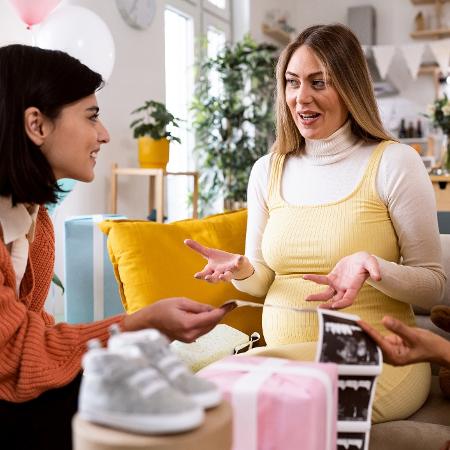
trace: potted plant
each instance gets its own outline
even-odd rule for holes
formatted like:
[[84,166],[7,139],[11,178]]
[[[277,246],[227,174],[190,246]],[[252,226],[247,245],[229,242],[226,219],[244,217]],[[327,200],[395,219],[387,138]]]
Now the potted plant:
[[151,100],[145,102],[142,106],[134,110],[131,114],[138,116],[130,125],[134,138],[138,139],[138,157],[141,168],[161,168],[165,169],[169,158],[169,142],[174,141],[180,143],[180,139],[167,130],[167,126],[179,127],[179,119],[173,116],[166,108],[164,104]]
[[450,100],[445,94],[443,97],[435,100],[432,104],[428,106],[428,114],[424,115],[431,120],[432,125],[441,129],[446,138],[446,145],[445,143],[446,150],[443,156],[443,160],[441,169],[446,173],[450,173]]
[[[233,46],[227,45],[217,56],[203,60],[200,64],[195,94],[191,107],[193,114],[193,124],[196,134],[196,144],[195,151],[197,166],[201,170],[200,183],[200,211],[202,215],[214,212],[215,200],[223,196],[225,209],[234,209],[245,206],[248,180],[251,169],[256,160],[268,152],[274,135],[273,96],[275,81],[276,48],[268,44],[258,44],[246,35],[243,40]],[[211,80],[216,80],[215,87]]]

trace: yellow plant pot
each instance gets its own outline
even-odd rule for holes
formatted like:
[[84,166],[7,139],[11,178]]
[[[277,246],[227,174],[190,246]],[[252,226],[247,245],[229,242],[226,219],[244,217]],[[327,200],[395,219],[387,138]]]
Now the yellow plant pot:
[[138,156],[140,167],[145,168],[160,168],[165,169],[169,159],[169,142],[166,138],[155,140],[149,137],[140,137],[138,140]]

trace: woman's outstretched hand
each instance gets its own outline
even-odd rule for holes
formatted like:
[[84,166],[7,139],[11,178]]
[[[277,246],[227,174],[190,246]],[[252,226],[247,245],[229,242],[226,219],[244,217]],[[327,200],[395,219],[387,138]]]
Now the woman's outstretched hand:
[[328,275],[316,275],[312,274],[304,275],[303,278],[314,282],[320,284],[328,286],[326,290],[320,293],[310,295],[305,299],[308,301],[320,301],[327,302],[320,305],[321,308],[334,309],[344,308],[352,305],[359,291],[365,282],[369,277],[375,281],[379,281],[381,278],[379,265],[377,259],[372,255],[366,252],[358,252],[341,259]]
[[365,321],[358,321],[359,326],[372,337],[382,350],[385,362],[394,365],[405,365],[420,362],[429,361],[436,362],[450,368],[450,343],[445,339],[435,334],[428,330],[410,327],[398,320],[389,316],[385,316],[381,323],[388,329],[394,333],[385,337]]
[[228,282],[234,279],[243,279],[252,275],[255,270],[246,256],[237,254],[230,253],[220,250],[206,247],[195,241],[187,238],[184,242],[187,246],[201,255],[208,261],[203,270],[194,274],[195,278],[204,280],[208,282],[215,283],[222,281]]

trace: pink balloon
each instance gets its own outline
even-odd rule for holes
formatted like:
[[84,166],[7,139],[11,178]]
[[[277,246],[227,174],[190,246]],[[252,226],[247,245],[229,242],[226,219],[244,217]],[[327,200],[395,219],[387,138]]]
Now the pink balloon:
[[39,23],[45,19],[49,14],[58,4],[62,0],[10,0],[12,4],[15,8],[22,21],[30,27],[31,26]]

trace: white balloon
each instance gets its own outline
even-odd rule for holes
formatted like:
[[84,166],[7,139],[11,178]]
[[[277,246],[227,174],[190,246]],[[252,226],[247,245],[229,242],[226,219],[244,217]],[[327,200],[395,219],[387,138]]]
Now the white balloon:
[[103,20],[91,10],[78,6],[69,5],[58,8],[43,21],[39,27],[36,38],[36,45],[41,48],[59,50],[64,51],[76,58],[93,70],[101,74],[104,79],[108,80],[113,68],[115,57],[115,48],[113,38],[109,29]]

